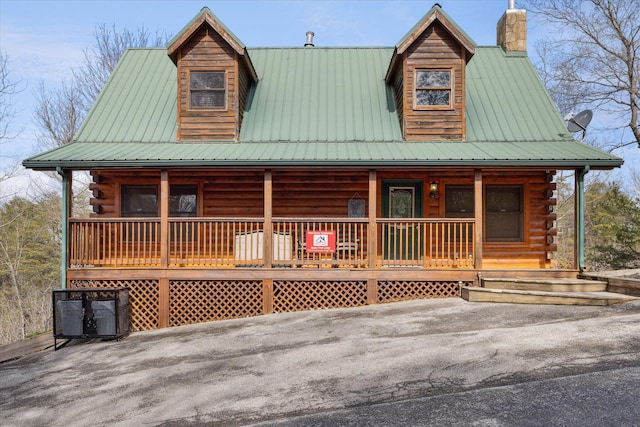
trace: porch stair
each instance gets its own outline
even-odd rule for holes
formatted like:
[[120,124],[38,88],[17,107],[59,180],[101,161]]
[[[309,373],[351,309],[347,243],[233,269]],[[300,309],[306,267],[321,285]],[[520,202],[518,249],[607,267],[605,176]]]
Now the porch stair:
[[536,304],[605,306],[626,302],[637,299],[629,295],[607,292],[607,282],[603,281],[579,279],[540,279],[518,278],[482,278],[480,287],[461,286],[461,298],[471,302],[482,302]]

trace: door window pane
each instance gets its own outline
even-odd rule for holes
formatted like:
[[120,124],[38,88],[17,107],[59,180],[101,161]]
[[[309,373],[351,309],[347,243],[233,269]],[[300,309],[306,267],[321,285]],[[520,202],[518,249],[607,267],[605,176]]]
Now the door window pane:
[[389,191],[390,209],[390,218],[414,218],[414,205],[415,189],[412,187],[390,187]]

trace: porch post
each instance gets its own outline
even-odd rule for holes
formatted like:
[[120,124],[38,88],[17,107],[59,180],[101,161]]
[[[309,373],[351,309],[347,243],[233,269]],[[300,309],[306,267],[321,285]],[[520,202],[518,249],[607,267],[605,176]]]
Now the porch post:
[[62,218],[61,253],[61,289],[67,289],[67,274],[69,250],[69,238],[68,234],[69,228],[69,220],[71,215],[72,201],[72,171],[66,171],[61,168],[57,168],[57,173],[62,177],[62,199],[61,214]]
[[475,255],[474,264],[475,269],[482,269],[483,249],[483,190],[482,171],[478,169],[474,171],[474,216],[475,220],[474,233],[474,237]]
[[272,268],[273,260],[273,255],[272,251],[273,247],[273,233],[272,212],[273,208],[272,201],[272,170],[265,170],[264,175],[264,221],[263,246],[264,268]]
[[584,190],[584,178],[591,168],[587,165],[584,169],[575,172],[575,223],[574,227],[575,231],[575,238],[574,265],[577,268],[581,271],[585,271],[585,244],[584,213],[585,209]]
[[[161,170],[160,187],[160,265],[163,269],[167,269],[169,264],[169,197],[170,193],[169,180],[169,175],[167,170]],[[158,327],[163,328],[169,326],[170,313],[169,290],[169,278],[163,277],[159,279],[158,300]]]
[[377,229],[376,225],[377,209],[377,174],[376,170],[369,170],[369,193],[368,198],[369,202],[368,217],[368,241],[367,245],[368,263],[368,268],[373,269],[376,267],[377,257]]
[[160,263],[162,268],[168,268],[168,263],[169,253],[168,249],[169,239],[169,226],[168,222],[169,214],[169,185],[168,170],[161,170],[160,195],[160,240]]

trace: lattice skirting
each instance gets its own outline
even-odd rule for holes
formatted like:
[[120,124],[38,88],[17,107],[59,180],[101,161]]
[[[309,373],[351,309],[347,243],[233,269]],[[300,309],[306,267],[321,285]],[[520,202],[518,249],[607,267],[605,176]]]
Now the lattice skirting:
[[69,286],[70,289],[79,288],[116,288],[125,287],[129,289],[130,321],[130,329],[133,331],[138,331],[158,328],[158,280],[71,280]]
[[211,321],[261,315],[263,311],[263,298],[262,281],[169,281],[169,325],[174,326]]
[[346,307],[354,307],[366,305],[367,301],[367,281],[273,281],[273,312],[283,312]]
[[460,295],[459,286],[459,282],[449,281],[378,281],[377,300],[380,303],[417,299],[455,297]]
[[[173,326],[227,319],[256,316],[269,312],[284,312],[365,306],[368,302],[367,281],[273,281],[273,295],[265,295],[271,288],[263,285],[262,280],[216,281],[190,280],[169,281],[168,298],[168,325]],[[68,288],[112,288],[129,287],[130,314],[130,324],[132,332],[159,328],[159,280],[71,280]],[[454,297],[459,296],[459,281],[379,281],[376,289],[371,290],[372,301],[379,303],[417,299]]]

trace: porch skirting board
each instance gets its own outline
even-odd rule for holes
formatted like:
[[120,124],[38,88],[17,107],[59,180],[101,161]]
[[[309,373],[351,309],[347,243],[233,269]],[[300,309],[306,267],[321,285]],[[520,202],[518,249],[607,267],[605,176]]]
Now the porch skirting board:
[[[355,307],[373,304],[416,299],[459,297],[460,280],[438,280],[434,281],[412,280],[274,280],[265,279],[241,280],[168,280],[168,290],[162,283],[167,279],[153,280],[135,278],[111,280],[91,279],[71,279],[68,288],[102,288],[125,287],[129,288],[131,331],[137,331],[213,321],[256,316],[264,314],[310,310]],[[474,283],[465,281],[466,286]]]

